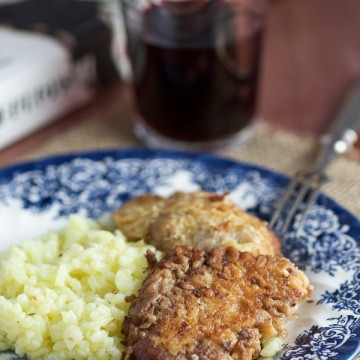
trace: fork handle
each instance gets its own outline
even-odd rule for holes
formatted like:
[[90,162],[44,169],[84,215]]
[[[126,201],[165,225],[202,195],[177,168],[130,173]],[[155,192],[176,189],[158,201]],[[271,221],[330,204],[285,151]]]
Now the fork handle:
[[344,101],[337,114],[333,123],[328,132],[321,137],[320,144],[320,150],[314,164],[312,171],[323,173],[327,167],[338,154],[343,154],[350,150],[358,138],[357,131],[360,127],[360,77],[352,84],[345,97]]

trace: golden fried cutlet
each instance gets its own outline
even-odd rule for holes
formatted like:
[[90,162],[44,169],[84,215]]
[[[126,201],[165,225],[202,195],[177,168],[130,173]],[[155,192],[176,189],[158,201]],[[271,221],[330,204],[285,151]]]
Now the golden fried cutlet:
[[156,220],[165,204],[165,200],[162,197],[151,194],[144,194],[146,195],[139,196],[129,201],[120,209],[112,213],[112,218],[118,228],[122,230],[129,241],[133,241],[142,240],[149,241],[150,234],[149,233],[151,225]]
[[187,245],[209,250],[216,246],[234,246],[240,251],[248,251],[255,254],[280,255],[280,242],[273,232],[269,230],[265,222],[243,211],[223,195],[202,191],[190,193],[178,192],[165,199],[158,196],[147,194],[131,200],[112,214],[113,220],[118,228],[122,230],[129,240],[138,240],[143,239],[163,251],[168,251],[179,245]]
[[152,270],[144,282],[138,298],[133,301],[123,327],[123,332],[126,336],[126,348],[123,358],[127,360],[161,360],[186,359],[217,360],[232,359],[245,360],[258,358],[262,343],[271,338],[286,335],[285,321],[290,318],[301,301],[311,295],[311,287],[306,276],[285,258],[266,255],[253,255],[248,252],[240,252],[232,247],[218,247],[208,252],[187,246],[179,246],[167,254]]

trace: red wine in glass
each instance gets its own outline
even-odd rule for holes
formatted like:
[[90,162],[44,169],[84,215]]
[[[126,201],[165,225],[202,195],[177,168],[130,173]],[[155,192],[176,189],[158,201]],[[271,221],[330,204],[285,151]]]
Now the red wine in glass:
[[129,47],[134,77],[134,86],[137,106],[142,122],[145,126],[163,137],[180,141],[209,142],[233,136],[250,124],[255,113],[259,62],[262,34],[262,26],[253,26],[263,20],[256,18],[257,14],[246,12],[240,15],[231,5],[219,0],[200,1],[200,6],[196,7],[196,0],[186,2],[194,6],[190,11],[178,4],[176,9],[160,5],[151,5],[140,13],[141,21],[134,21],[126,8]]

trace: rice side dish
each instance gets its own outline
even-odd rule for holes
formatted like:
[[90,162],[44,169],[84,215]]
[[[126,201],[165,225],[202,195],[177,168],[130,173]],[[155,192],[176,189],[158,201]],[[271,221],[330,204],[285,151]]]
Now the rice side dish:
[[69,219],[67,227],[59,231],[53,231],[38,239],[25,241],[20,246],[14,247],[0,255],[0,351],[12,349],[22,356],[26,355],[30,359],[120,359],[123,348],[121,342],[125,339],[121,332],[121,327],[129,306],[124,297],[138,293],[146,274],[147,262],[144,255],[149,248],[160,258],[162,254],[152,246],[146,244],[142,241],[129,243],[120,231],[113,232],[105,230],[96,222],[73,215]]

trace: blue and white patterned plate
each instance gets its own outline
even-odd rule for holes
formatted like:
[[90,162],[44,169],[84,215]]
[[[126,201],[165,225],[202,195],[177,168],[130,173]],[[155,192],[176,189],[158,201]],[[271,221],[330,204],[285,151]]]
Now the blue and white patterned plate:
[[[49,158],[10,167],[0,171],[0,252],[27,238],[35,237],[51,229],[63,226],[69,213],[78,213],[97,219],[106,217],[110,211],[119,207],[130,198],[149,191],[166,196],[177,190],[191,191],[202,188],[210,191],[223,192],[229,189],[232,200],[244,209],[268,221],[276,202],[288,179],[283,176],[263,168],[202,154],[143,150],[122,150],[120,151],[96,152]],[[300,309],[300,316],[289,323],[289,337],[285,340],[287,344],[277,359],[315,359],[319,360],[336,359],[353,359],[359,351],[360,335],[360,221],[329,198],[322,194],[308,216],[303,232],[298,239],[291,230],[282,240],[284,254],[305,271],[315,288],[311,301],[304,302]],[[20,359],[13,354],[1,353],[0,359]]]

